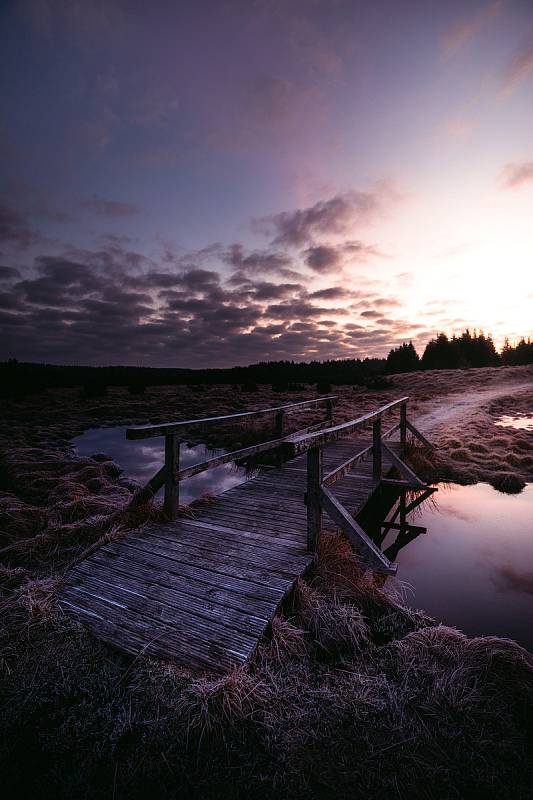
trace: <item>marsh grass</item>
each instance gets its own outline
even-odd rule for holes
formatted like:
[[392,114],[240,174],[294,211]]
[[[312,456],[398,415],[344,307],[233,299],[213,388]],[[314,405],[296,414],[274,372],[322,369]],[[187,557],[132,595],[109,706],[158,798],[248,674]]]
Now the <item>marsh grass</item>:
[[[186,387],[155,389],[140,397],[110,388],[106,397],[78,403],[75,389],[10,401],[3,408],[6,437],[0,433],[0,510],[1,556],[0,663],[2,686],[0,713],[2,788],[6,797],[30,797],[41,800],[168,797],[333,799],[358,797],[460,800],[476,798],[529,799],[533,737],[533,657],[514,642],[490,637],[471,639],[404,605],[401,584],[383,581],[362,566],[342,536],[326,532],[311,570],[287,598],[247,665],[226,676],[192,675],[180,666],[117,653],[95,638],[57,606],[58,583],[69,564],[144,523],[163,519],[161,506],[152,501],[131,504],[134,491],[120,484],[120,467],[103,454],[78,459],[69,449],[69,440],[87,427],[153,422],[189,416],[194,402],[203,413],[225,413],[300,399],[263,388],[249,395],[223,387],[208,388],[200,394]],[[531,481],[531,462],[505,460],[510,455],[529,459],[529,437],[522,432],[488,428],[494,412],[490,406],[477,420],[467,419],[438,434],[438,479],[457,477],[466,481],[508,472]],[[394,376],[395,392],[411,394],[413,412],[430,407],[434,398],[465,387],[481,389],[514,375],[521,381],[532,369],[472,370]],[[337,387],[336,420],[350,419],[391,398],[390,394]],[[433,461],[420,448],[409,454],[416,472],[429,469]],[[465,448],[471,461],[451,459],[452,451]],[[311,415],[293,420],[296,427],[316,420]],[[308,388],[301,398],[316,396]],[[194,513],[194,504],[181,513]]]

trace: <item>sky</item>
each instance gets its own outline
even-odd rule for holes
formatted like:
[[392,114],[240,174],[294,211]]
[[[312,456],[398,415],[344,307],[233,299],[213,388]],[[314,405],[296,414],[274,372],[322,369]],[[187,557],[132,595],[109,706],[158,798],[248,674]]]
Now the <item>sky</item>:
[[66,363],[193,367],[225,366],[277,359],[303,360],[381,356],[409,339],[420,350],[437,332],[460,333],[466,326],[492,334],[497,344],[533,333],[533,0],[374,0],[151,0],[4,0],[0,5],[0,358]]

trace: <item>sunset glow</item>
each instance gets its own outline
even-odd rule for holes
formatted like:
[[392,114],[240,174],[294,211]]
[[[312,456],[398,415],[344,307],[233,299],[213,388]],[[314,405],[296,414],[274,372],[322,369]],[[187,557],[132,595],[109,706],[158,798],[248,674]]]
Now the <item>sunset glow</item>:
[[468,327],[491,333],[498,344],[533,334],[533,17],[531,4],[520,0],[469,2],[360,3],[355,0],[170,2],[14,0],[1,6],[3,113],[0,128],[0,358],[68,363],[164,366],[228,366],[260,360],[381,356],[410,338],[419,349],[440,330],[452,335]]

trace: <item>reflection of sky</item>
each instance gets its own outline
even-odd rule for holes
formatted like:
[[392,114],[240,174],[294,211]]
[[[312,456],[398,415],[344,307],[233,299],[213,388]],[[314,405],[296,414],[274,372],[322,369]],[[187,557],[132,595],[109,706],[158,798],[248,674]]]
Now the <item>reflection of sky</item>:
[[[89,456],[98,452],[108,454],[123,468],[125,477],[131,478],[145,484],[160,468],[164,462],[164,438],[156,438],[138,441],[126,440],[126,427],[89,429],[72,441],[79,456]],[[246,471],[229,463],[207,470],[180,483],[180,503],[186,504],[197,498],[211,494],[219,494],[246,480]],[[180,467],[184,468],[211,458],[215,454],[202,444],[189,446],[183,441],[180,447]]]
[[[506,495],[498,492],[486,483],[470,486],[452,486],[436,495],[437,509],[427,505],[412,523],[424,526],[429,530],[400,551],[398,557],[398,578],[412,587],[414,595],[406,595],[412,605],[424,609],[438,620],[458,628],[469,634],[486,635],[493,634],[513,638],[533,650],[533,529],[533,484],[529,484],[520,495]],[[395,538],[391,533],[387,538],[385,547]]]
[[523,430],[533,431],[533,416],[518,413],[514,415],[503,415],[495,424],[502,427],[510,427]]

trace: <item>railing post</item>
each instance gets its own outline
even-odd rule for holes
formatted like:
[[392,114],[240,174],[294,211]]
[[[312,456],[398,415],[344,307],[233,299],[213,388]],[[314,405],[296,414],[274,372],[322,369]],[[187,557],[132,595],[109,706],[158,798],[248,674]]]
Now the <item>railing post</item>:
[[280,410],[275,416],[275,432],[279,437],[283,436],[284,428],[284,411]]
[[174,433],[165,435],[165,468],[164,501],[164,511],[170,520],[176,520],[179,504],[179,481],[177,475],[179,468],[179,454],[180,442]]
[[326,413],[325,420],[332,423],[333,421],[333,404],[331,399],[326,400]]
[[382,460],[381,437],[381,418],[377,418],[373,423],[373,447],[372,451],[373,457],[373,476],[374,480],[378,481],[381,479],[382,471]]
[[402,490],[400,497],[400,513],[399,518],[400,530],[400,534],[406,533],[406,492]]
[[407,404],[403,402],[400,408],[400,432],[401,454],[405,455],[406,451],[407,439]]
[[306,496],[307,510],[307,548],[310,553],[316,551],[319,535],[321,530],[322,512],[319,493],[322,480],[322,448],[317,446],[309,449],[307,453],[307,492]]

